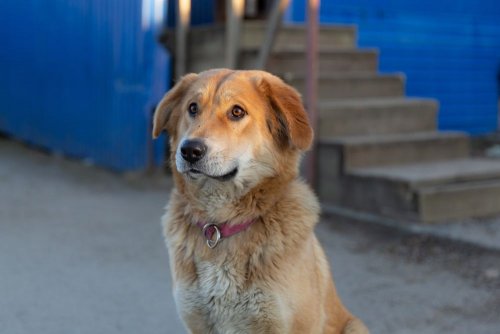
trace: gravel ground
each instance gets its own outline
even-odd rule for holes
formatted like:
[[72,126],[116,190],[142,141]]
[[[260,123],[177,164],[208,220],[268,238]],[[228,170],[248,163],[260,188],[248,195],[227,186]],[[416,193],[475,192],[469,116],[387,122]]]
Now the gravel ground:
[[[0,139],[0,334],[35,333],[42,334],[93,333],[184,333],[177,316],[171,293],[167,254],[164,247],[159,224],[170,186],[169,177],[147,176],[121,176],[73,161],[51,156],[4,139]],[[367,323],[373,333],[458,333],[493,334],[500,333],[500,253],[399,233],[386,229],[324,219],[318,227],[318,234],[330,259],[339,293],[350,309]]]

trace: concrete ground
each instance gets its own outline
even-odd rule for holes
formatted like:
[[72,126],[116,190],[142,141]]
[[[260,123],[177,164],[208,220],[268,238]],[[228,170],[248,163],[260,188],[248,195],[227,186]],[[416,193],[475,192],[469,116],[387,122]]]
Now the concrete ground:
[[[35,333],[41,334],[94,333],[184,333],[183,327],[177,317],[171,292],[167,253],[163,243],[159,222],[169,191],[168,177],[123,177],[91,166],[50,156],[6,140],[0,140],[0,334]],[[330,259],[339,293],[350,309],[367,323],[373,333],[500,333],[500,253],[409,234],[403,234],[384,228],[324,220],[318,227],[318,234]]]

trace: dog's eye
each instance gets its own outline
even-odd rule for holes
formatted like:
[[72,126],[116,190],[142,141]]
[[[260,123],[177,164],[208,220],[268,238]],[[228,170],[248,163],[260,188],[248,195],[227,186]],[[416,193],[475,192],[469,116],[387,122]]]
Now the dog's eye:
[[246,114],[245,110],[243,110],[240,106],[236,105],[234,105],[229,114],[229,118],[233,120],[238,120],[244,117]]
[[199,110],[197,103],[194,103],[194,102],[190,104],[188,108],[188,111],[191,117],[192,117],[196,116]]

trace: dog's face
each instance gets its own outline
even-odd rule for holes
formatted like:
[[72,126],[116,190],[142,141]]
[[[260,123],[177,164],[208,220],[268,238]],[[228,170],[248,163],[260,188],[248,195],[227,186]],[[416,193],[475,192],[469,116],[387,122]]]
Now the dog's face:
[[[217,182],[242,184],[249,186],[257,183],[264,178],[279,174],[284,159],[293,156],[298,160],[299,153],[311,146],[312,134],[300,97],[296,91],[276,77],[261,71],[235,71],[222,69],[203,72],[199,74],[189,74],[182,78],[165,96],[155,111],[153,136],[157,137],[164,128],[169,132],[174,168],[190,182]],[[289,163],[297,165],[297,161]]]

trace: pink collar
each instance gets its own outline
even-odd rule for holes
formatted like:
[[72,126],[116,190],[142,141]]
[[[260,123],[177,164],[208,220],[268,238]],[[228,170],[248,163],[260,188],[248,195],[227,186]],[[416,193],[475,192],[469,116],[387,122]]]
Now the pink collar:
[[229,237],[242,231],[246,229],[256,221],[254,220],[249,220],[240,224],[234,225],[230,225],[227,223],[220,224],[218,225],[211,223],[197,222],[197,226],[201,227],[203,235],[206,239],[207,244],[209,248],[213,248],[219,243],[220,239]]

